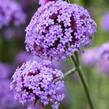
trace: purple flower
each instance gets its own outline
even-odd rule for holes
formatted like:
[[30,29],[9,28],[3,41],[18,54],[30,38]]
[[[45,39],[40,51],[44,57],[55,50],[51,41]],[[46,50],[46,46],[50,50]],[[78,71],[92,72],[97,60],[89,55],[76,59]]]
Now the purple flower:
[[[15,108],[18,106],[18,102],[17,102],[14,100],[14,96],[12,91],[10,91],[10,81],[9,80],[3,80],[2,81],[0,80],[0,107],[1,109],[12,109],[12,108],[14,109]],[[19,106],[19,107],[21,107]],[[21,108],[20,109],[21,109]]]
[[20,6],[19,7],[19,3],[18,5],[14,0],[7,0],[3,1],[5,0],[0,0],[0,28],[1,28],[10,24],[11,23],[12,23],[17,26],[23,23],[24,23],[25,19],[25,15],[22,10]]
[[89,66],[90,65],[91,66],[96,64],[97,60],[97,49],[96,48],[93,48],[89,49],[84,51],[86,52],[82,53],[81,58],[82,63],[85,65]]
[[13,80],[11,86],[12,89],[15,90],[15,98],[21,102],[21,103],[29,105],[28,106],[28,107],[33,109],[35,105],[39,100],[44,106],[50,103],[52,104],[53,109],[58,109],[58,107],[61,101],[63,100],[64,96],[60,91],[64,86],[64,82],[61,80],[55,80],[58,79],[62,79],[63,77],[63,73],[59,70],[52,68],[50,63],[47,61],[39,62],[31,60],[32,61],[28,61],[19,68],[16,71],[13,76]]
[[106,43],[104,44],[100,47],[98,49],[98,60],[97,65],[99,70],[105,73],[109,74],[109,43]]
[[11,71],[9,66],[7,64],[1,63],[0,64],[0,80],[5,79],[7,79],[9,77],[10,73],[10,71]]
[[54,2],[49,2],[45,5],[40,7],[33,17],[30,23],[26,29],[26,41],[25,39],[26,47],[27,51],[31,51],[32,53],[41,57],[46,57],[51,59],[53,58],[60,59],[64,59],[68,56],[71,56],[74,52],[79,50],[80,48],[90,44],[92,37],[92,36],[96,31],[96,24],[92,18],[90,16],[87,10],[82,7],[75,4],[71,4],[64,1],[55,1],[57,2],[52,1]]
[[17,54],[15,59],[16,63],[21,64],[31,59],[32,57],[32,55],[24,51],[22,51]]
[[109,12],[105,13],[105,14],[102,19],[101,24],[102,29],[106,30],[104,31],[109,31]]

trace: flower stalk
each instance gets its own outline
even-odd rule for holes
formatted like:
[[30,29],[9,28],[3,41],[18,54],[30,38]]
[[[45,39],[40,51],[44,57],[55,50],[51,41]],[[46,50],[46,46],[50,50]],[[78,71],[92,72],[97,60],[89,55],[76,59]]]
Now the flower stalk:
[[74,68],[70,70],[64,74],[64,78],[74,73],[75,71],[76,73],[76,69]]
[[76,69],[74,68],[70,70],[65,73],[63,78],[62,79],[58,78],[53,81],[56,82],[56,81],[64,79],[68,76],[76,72]]
[[73,62],[77,71],[79,76],[85,92],[86,93],[86,97],[87,97],[89,103],[90,109],[94,109],[94,106],[90,95],[88,86],[83,74],[83,72],[80,65],[79,61],[78,54],[79,53],[75,52],[74,56],[71,56]]

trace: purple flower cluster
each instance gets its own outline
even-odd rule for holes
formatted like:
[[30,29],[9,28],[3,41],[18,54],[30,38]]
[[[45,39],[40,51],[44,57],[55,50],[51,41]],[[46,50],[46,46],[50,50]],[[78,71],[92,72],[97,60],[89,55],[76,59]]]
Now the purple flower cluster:
[[17,26],[20,24],[24,23],[25,19],[25,17],[26,17],[21,8],[14,0],[0,0],[0,28],[1,28],[10,24],[11,23]]
[[44,106],[50,103],[52,104],[53,109],[58,109],[60,102],[61,101],[63,100],[64,96],[60,91],[63,87],[64,86],[64,82],[61,80],[59,80],[63,78],[63,73],[61,71],[51,67],[51,65],[48,61],[38,62],[34,60],[30,60],[32,61],[28,61],[19,68],[16,71],[13,76],[13,80],[11,86],[11,88],[15,91],[15,95],[16,99],[20,101],[21,103],[26,104],[27,104],[29,108],[31,107],[33,108],[38,101]]
[[92,18],[90,16],[87,10],[82,7],[75,4],[71,4],[60,0],[55,2],[56,1],[49,2],[45,5],[40,7],[35,14],[32,19],[30,23],[26,29],[26,41],[25,39],[26,47],[27,51],[31,51],[32,53],[41,57],[46,57],[60,59],[64,59],[68,56],[71,56],[74,52],[79,50],[80,48],[90,44],[92,37],[92,36],[96,31],[96,24]]

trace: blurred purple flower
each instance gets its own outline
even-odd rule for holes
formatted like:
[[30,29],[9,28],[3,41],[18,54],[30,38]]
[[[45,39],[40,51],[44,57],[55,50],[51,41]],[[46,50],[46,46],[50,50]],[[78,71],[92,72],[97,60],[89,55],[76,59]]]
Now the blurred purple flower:
[[18,3],[13,0],[0,0],[0,28],[1,28],[5,26],[7,26],[12,23],[17,26],[25,22],[25,15],[22,10],[19,4],[16,4]]
[[63,100],[64,96],[62,93],[59,93],[60,91],[64,86],[64,84],[62,80],[54,80],[57,79],[62,79],[63,77],[63,73],[59,70],[52,68],[50,62],[48,61],[36,62],[38,61],[30,60],[32,61],[28,61],[19,68],[16,71],[13,76],[13,80],[11,86],[11,88],[15,91],[15,95],[16,99],[20,101],[21,103],[26,104],[28,105],[29,109],[34,109],[34,107],[38,100],[40,100],[40,101],[43,105],[44,106],[50,103],[51,104],[52,104],[53,109],[58,109],[58,107],[61,101]]
[[33,17],[30,23],[26,29],[26,40],[25,38],[26,47],[27,51],[30,51],[35,55],[46,58],[55,59],[66,59],[67,56],[71,56],[74,52],[80,50],[80,48],[90,44],[92,37],[92,36],[96,31],[96,24],[92,18],[90,16],[88,11],[82,7],[77,5],[68,3],[64,1],[58,1],[54,2],[49,2],[45,5],[39,8],[38,10]]
[[9,66],[9,65],[2,63],[0,63],[0,82],[1,80],[1,79],[5,79],[9,78],[9,77],[11,70]]
[[98,48],[98,59],[97,66],[99,71],[109,74],[109,42],[107,43],[106,43],[102,45],[100,45],[102,46]]
[[101,24],[102,29],[109,32],[109,12],[105,13],[105,14],[102,19]]
[[12,91],[10,91],[10,81],[8,80],[3,80],[1,81],[0,79],[0,108],[3,109],[13,109],[17,107],[18,105],[18,103],[14,100],[14,96]]
[[28,53],[24,51],[19,52],[16,56],[15,61],[17,64],[21,64],[31,59],[32,58],[32,54]]
[[97,52],[96,48],[92,48],[87,50],[86,50],[82,53],[81,58],[82,63],[85,65],[89,66],[90,65],[91,66],[96,64],[97,60]]

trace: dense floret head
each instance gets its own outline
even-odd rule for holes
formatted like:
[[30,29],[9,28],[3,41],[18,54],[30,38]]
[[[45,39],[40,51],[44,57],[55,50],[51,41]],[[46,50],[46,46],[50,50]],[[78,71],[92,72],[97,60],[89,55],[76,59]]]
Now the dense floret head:
[[96,25],[95,21],[91,18],[88,11],[82,7],[75,4],[71,4],[60,0],[55,2],[56,1],[49,2],[45,5],[40,7],[34,15],[30,23],[26,29],[26,41],[25,39],[26,47],[27,51],[31,51],[32,53],[41,57],[46,57],[51,59],[53,58],[60,59],[64,59],[68,56],[70,56],[76,51],[80,50],[80,48],[90,44],[90,43],[92,40],[92,36],[96,31]]
[[50,63],[46,62],[48,61],[42,62],[32,61],[28,61],[19,68],[16,71],[13,76],[13,80],[11,86],[12,89],[15,90],[15,95],[16,99],[20,101],[21,103],[29,105],[27,106],[30,107],[34,107],[37,102],[40,101],[44,106],[50,104],[48,103],[52,104],[53,109],[57,109],[60,103],[63,99],[64,98],[64,94],[60,93],[60,91],[63,87],[64,86],[64,82],[61,80],[63,77],[63,73],[59,70],[52,68],[51,67]]

